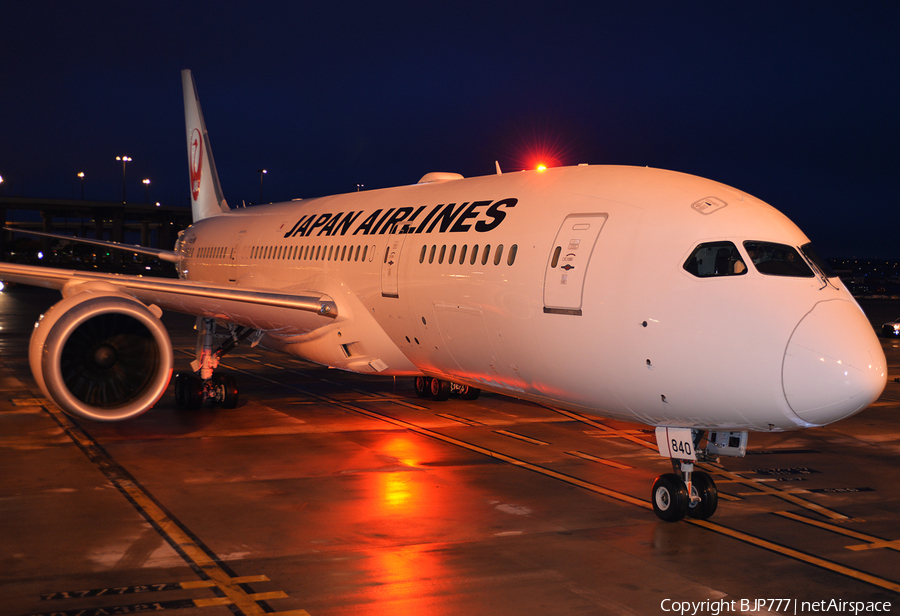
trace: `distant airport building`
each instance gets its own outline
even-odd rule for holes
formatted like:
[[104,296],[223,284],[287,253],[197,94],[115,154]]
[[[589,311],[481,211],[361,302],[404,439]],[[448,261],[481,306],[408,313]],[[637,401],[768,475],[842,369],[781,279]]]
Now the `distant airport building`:
[[[172,250],[179,232],[191,224],[191,209],[186,207],[115,202],[9,197],[0,197],[0,222],[4,227],[108,240],[121,243],[140,245]],[[21,260],[22,255],[14,254],[15,239],[12,233],[4,232],[0,234],[0,258],[5,261]],[[50,248],[59,242],[50,238],[40,238],[36,240],[46,254],[50,255]],[[115,260],[119,260],[121,255],[116,255]]]

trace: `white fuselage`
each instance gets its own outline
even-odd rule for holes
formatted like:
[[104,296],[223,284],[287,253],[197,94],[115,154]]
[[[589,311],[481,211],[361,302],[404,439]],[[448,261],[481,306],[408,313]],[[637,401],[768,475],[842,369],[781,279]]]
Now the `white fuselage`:
[[[744,242],[769,242],[797,248],[809,242],[802,232],[777,210],[749,195],[710,180],[663,170],[610,166],[580,166],[444,181],[240,209],[194,223],[179,240],[182,279],[281,292],[328,294],[337,306],[337,317],[323,324],[304,312],[285,319],[285,312],[210,310],[206,313],[268,332],[265,344],[322,364],[353,371],[397,375],[423,374],[546,404],[653,425],[742,430],[783,430],[829,423],[863,409],[882,392],[887,374],[881,346],[857,304],[836,278],[767,275],[756,270]],[[699,277],[684,267],[699,244],[731,241],[747,266],[742,275]]]

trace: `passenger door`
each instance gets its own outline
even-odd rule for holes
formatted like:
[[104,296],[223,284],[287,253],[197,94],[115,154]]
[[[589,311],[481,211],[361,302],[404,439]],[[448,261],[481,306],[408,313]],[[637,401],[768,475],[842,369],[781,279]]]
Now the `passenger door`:
[[544,312],[554,314],[581,315],[584,283],[591,256],[598,237],[608,217],[604,212],[590,214],[571,214],[566,217],[559,229],[549,256],[545,272],[544,285]]
[[231,250],[230,259],[231,263],[229,267],[229,282],[236,282],[237,274],[237,261],[239,258],[239,251],[246,234],[247,230],[241,230],[238,235],[237,239]]
[[382,296],[386,297],[399,298],[398,280],[400,263],[399,264],[400,257],[406,234],[394,234],[389,236],[382,268]]

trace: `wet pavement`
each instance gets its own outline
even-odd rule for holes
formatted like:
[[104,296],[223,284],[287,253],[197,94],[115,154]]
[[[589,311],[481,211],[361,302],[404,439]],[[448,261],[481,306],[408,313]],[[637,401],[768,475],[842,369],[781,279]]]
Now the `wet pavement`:
[[[679,602],[709,602],[696,613],[711,615],[713,606],[729,605],[732,612],[812,613],[812,601],[848,601],[900,603],[900,498],[898,494],[900,439],[900,341],[883,340],[891,372],[887,391],[873,407],[850,419],[822,429],[776,434],[750,434],[749,456],[706,465],[720,489],[719,511],[707,522],[661,523],[649,507],[650,484],[671,465],[656,453],[652,431],[644,426],[581,416],[485,393],[476,401],[435,402],[416,398],[408,379],[366,377],[338,372],[255,348],[240,347],[222,363],[240,382],[241,400],[234,410],[176,411],[171,390],[154,409],[132,421],[107,425],[70,420],[42,399],[27,367],[27,344],[34,318],[59,295],[16,286],[0,296],[0,614],[112,614],[164,611],[176,615],[254,614],[311,615],[352,614],[666,614]],[[193,349],[192,318],[166,314],[180,369],[186,368]],[[900,315],[900,302],[881,301],[864,305],[876,324]]]

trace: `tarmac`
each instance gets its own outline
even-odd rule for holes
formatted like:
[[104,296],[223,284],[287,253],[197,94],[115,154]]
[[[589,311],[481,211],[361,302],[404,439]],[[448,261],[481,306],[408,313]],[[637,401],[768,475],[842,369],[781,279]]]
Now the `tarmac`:
[[[410,379],[367,377],[331,370],[294,358],[240,345],[221,365],[239,380],[238,408],[176,411],[172,387],[154,409],[131,421],[105,424],[71,419],[42,397],[28,369],[27,346],[33,321],[60,296],[46,290],[12,287],[0,296],[0,615],[97,615],[166,611],[178,615],[519,615],[722,613],[890,613],[900,611],[900,465],[900,381],[900,340],[882,340],[890,369],[888,387],[875,405],[851,418],[823,428],[784,433],[750,433],[748,456],[701,465],[715,477],[720,496],[718,511],[708,521],[661,522],[649,503],[652,480],[672,466],[657,454],[652,428],[567,412],[488,393],[473,401],[417,399]],[[176,369],[186,369],[195,347],[192,317],[164,315],[176,351]],[[863,302],[875,326],[900,314],[898,300]]]

